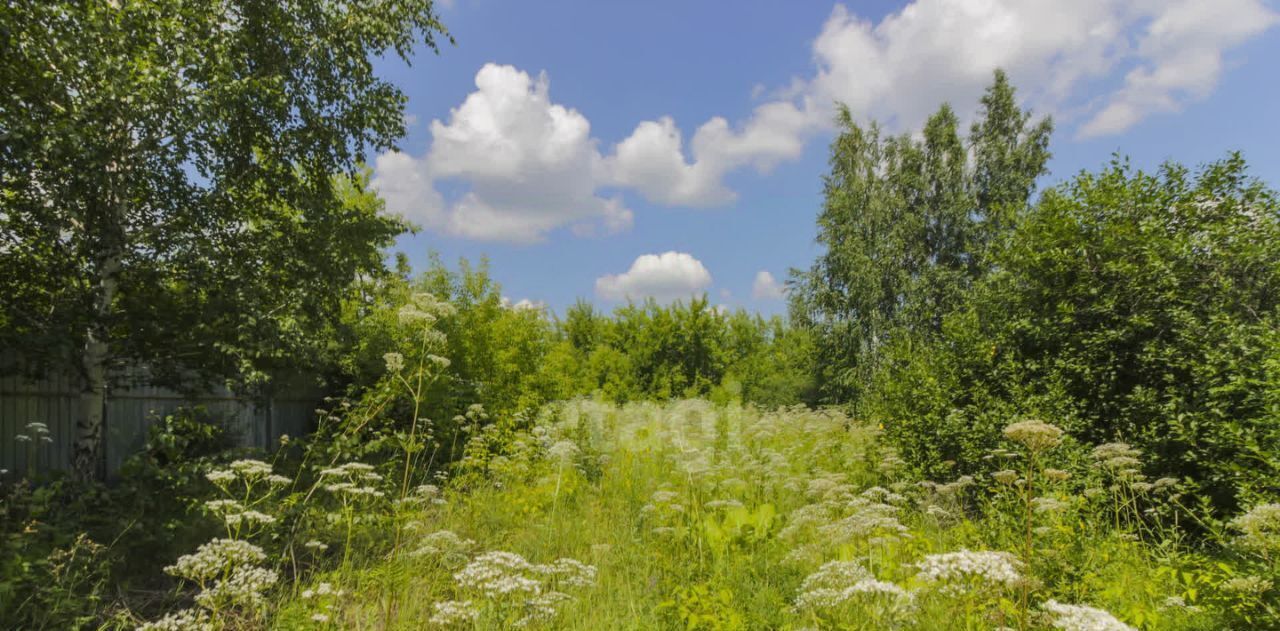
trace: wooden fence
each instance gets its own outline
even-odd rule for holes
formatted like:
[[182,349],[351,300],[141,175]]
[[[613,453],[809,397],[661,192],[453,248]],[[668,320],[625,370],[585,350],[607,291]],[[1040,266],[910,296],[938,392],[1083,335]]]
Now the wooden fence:
[[[106,404],[104,449],[108,476],[116,473],[127,458],[143,448],[149,424],[181,407],[202,406],[215,418],[223,423],[239,446],[267,448],[285,434],[297,436],[309,431],[321,395],[314,389],[296,389],[260,402],[238,396],[224,388],[213,388],[192,397],[169,389],[139,385],[109,390]],[[80,383],[75,377],[60,375],[34,381],[18,376],[0,377],[0,469],[9,470],[8,478],[31,471],[65,470],[71,466],[77,419],[80,412]],[[33,421],[47,424],[51,442],[40,441],[28,427]],[[34,440],[20,440],[19,435],[30,435]]]

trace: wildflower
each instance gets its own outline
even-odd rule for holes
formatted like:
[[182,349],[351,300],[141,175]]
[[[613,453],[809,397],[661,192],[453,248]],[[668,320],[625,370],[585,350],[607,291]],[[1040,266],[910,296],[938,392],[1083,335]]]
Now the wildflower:
[[422,542],[416,550],[409,554],[416,557],[431,556],[439,557],[445,560],[456,560],[465,559],[468,551],[476,545],[475,541],[463,538],[448,530],[441,530],[423,537]]
[[1100,609],[1082,605],[1064,604],[1051,599],[1041,607],[1054,617],[1053,627],[1065,631],[1136,631],[1136,629],[1118,620],[1110,613]]
[[992,473],[991,476],[998,482],[1007,485],[1013,485],[1019,478],[1018,472],[1011,470],[1002,470]]
[[1141,477],[1139,470],[1141,463],[1140,456],[1142,452],[1125,443],[1116,442],[1099,445],[1092,450],[1092,457],[1104,467],[1118,477],[1127,479]]
[[1004,435],[1009,439],[1022,444],[1033,453],[1058,446],[1063,432],[1060,428],[1042,421],[1032,419],[1018,422],[1008,425],[1004,430]]
[[897,509],[890,505],[868,502],[859,504],[855,502],[850,506],[855,509],[851,514],[830,524],[821,526],[817,529],[828,541],[841,543],[859,539],[864,539],[873,535],[898,534],[905,534],[909,531],[895,516]]
[[251,478],[264,477],[272,473],[272,469],[271,465],[260,460],[248,459],[242,459],[232,462],[229,466],[230,469],[235,472],[246,478]]
[[215,484],[221,484],[234,481],[237,477],[234,471],[223,469],[219,470],[214,470],[206,473],[206,478]]
[[549,564],[534,567],[538,573],[555,577],[559,584],[568,587],[587,587],[595,584],[597,570],[595,566],[585,564],[572,558],[561,558]]
[[259,547],[242,540],[228,539],[215,539],[200,546],[195,553],[181,556],[175,564],[165,568],[166,573],[198,582],[202,582],[220,575],[228,568],[259,563],[266,558],[265,552]]
[[1259,596],[1271,590],[1274,585],[1271,580],[1255,575],[1244,576],[1232,578],[1223,582],[1220,586],[1224,591],[1245,596]]
[[288,477],[276,474],[268,475],[265,481],[275,486],[282,486],[290,483],[293,481]]
[[1038,497],[1031,500],[1035,511],[1038,513],[1050,513],[1062,511],[1068,507],[1068,504],[1058,499],[1050,497]]
[[840,606],[860,596],[887,596],[895,600],[907,601],[911,600],[911,594],[896,584],[874,579],[863,579],[843,588],[821,588],[801,593],[796,600],[796,608],[801,610],[832,609]]
[[193,608],[171,613],[156,621],[142,624],[136,631],[212,631],[214,627],[210,620],[208,612]]
[[816,571],[805,578],[800,588],[800,592],[808,592],[822,588],[840,588],[860,581],[874,578],[869,571],[858,562],[854,561],[831,561],[824,564]]
[[538,622],[548,622],[556,616],[558,604],[571,598],[569,595],[559,592],[548,592],[529,599],[524,603],[527,611],[526,615],[515,621],[514,626],[522,628]]
[[580,451],[577,445],[571,441],[562,440],[555,443],[547,449],[548,457],[552,460],[562,463],[567,462],[574,458]]
[[743,507],[742,502],[738,500],[730,498],[731,499],[720,499],[708,501],[703,505],[706,509],[711,510],[741,508]]
[[1022,580],[1017,561],[1012,554],[1000,551],[971,551],[963,549],[956,552],[929,555],[916,564],[921,578],[928,582],[974,581],[1000,586],[1013,586]]
[[317,540],[310,540],[305,543],[304,547],[311,549],[318,552],[322,552],[328,549],[329,546],[326,544]]
[[212,587],[207,589],[196,596],[196,602],[213,610],[218,603],[229,603],[257,608],[265,603],[263,593],[278,581],[278,575],[275,571],[255,566],[242,566],[235,568],[227,578],[217,580]]
[[1064,481],[1070,478],[1070,473],[1064,470],[1052,468],[1047,468],[1043,470],[1044,477],[1052,481]]
[[323,624],[329,622],[330,618],[327,614],[318,612],[309,617],[312,621]]
[[14,439],[20,442],[29,442],[33,439],[31,437],[25,434],[18,434]]
[[502,551],[496,551],[482,554],[453,576],[459,586],[480,591],[491,597],[505,595],[517,592],[536,594],[541,590],[541,582],[530,578],[526,575],[534,571],[533,565],[518,554]]
[[255,510],[248,510],[238,513],[230,513],[224,516],[224,520],[227,525],[233,527],[238,526],[244,523],[262,525],[268,525],[276,521],[274,517]]
[[383,356],[387,373],[398,373],[402,371],[404,367],[404,358],[402,354],[397,352],[387,352]]
[[1229,522],[1231,527],[1241,532],[1239,540],[1242,547],[1266,554],[1270,551],[1280,549],[1280,503],[1259,504],[1251,508],[1245,513],[1236,517]]
[[447,626],[476,621],[479,616],[479,611],[469,599],[461,601],[446,601],[438,602],[433,605],[435,612],[428,621],[434,625]]
[[206,509],[214,513],[233,512],[237,512],[244,509],[238,501],[229,499],[218,499],[214,500],[206,501],[204,505]]
[[925,511],[925,514],[940,520],[950,519],[953,516],[951,512],[942,507],[931,503]]

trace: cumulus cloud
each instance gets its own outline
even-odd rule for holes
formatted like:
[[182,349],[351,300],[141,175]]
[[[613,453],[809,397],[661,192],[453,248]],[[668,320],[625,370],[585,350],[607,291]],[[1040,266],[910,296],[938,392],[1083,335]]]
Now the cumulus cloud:
[[1224,69],[1224,51],[1250,40],[1278,23],[1280,17],[1258,0],[1217,0],[1210,2],[1185,0],[1168,3],[1160,13],[1154,15],[1137,43],[1135,52],[1140,62],[1125,77],[1124,86],[1109,98],[1105,107],[1084,124],[1079,131],[1082,136],[1098,136],[1121,132],[1152,113],[1177,112],[1186,102],[1207,97],[1211,93]]
[[[861,18],[842,6],[836,6],[812,47],[818,70],[808,87],[816,99],[846,102],[856,115],[884,120],[900,128],[916,128],[941,101],[949,101],[963,113],[969,113],[995,68],[1004,68],[1031,104],[1047,111],[1086,119],[1077,133],[1087,136],[1120,133],[1152,113],[1175,110],[1190,101],[1208,95],[1223,71],[1223,53],[1276,25],[1277,16],[1260,0],[1078,0],[1066,3],[1055,0],[917,0],[876,23]],[[1123,88],[1109,88],[1104,84],[1125,75]]]
[[777,281],[771,273],[765,270],[761,270],[756,274],[752,288],[752,297],[758,300],[778,300],[784,298],[784,288],[782,284]]
[[542,312],[546,310],[547,306],[545,302],[532,300],[525,298],[513,303],[508,296],[502,296],[500,302],[503,308],[519,311],[525,310],[532,311]]
[[712,283],[711,275],[700,261],[687,253],[670,251],[660,254],[648,254],[637,257],[626,273],[602,276],[596,280],[595,288],[597,296],[605,300],[614,301],[640,300],[651,298],[665,303],[702,294]]
[[[632,214],[619,197],[604,197],[596,194],[603,164],[587,119],[580,112],[551,102],[549,80],[543,75],[534,77],[511,66],[487,64],[475,75],[476,90],[451,111],[448,122],[434,120],[430,126],[433,143],[425,156],[418,158],[399,153],[387,153],[376,158],[374,185],[382,194],[390,211],[397,212],[427,228],[474,239],[519,242],[536,242],[553,230],[567,225],[577,234],[618,232],[631,226]],[[448,203],[438,191],[436,182],[460,180],[470,189]]]
[[[798,158],[813,135],[831,127],[835,102],[846,103],[858,120],[877,119],[898,131],[917,128],[940,102],[950,102],[964,119],[971,115],[995,68],[1006,69],[1028,106],[1053,115],[1083,138],[1123,132],[1152,114],[1175,112],[1212,92],[1225,69],[1227,52],[1277,25],[1278,15],[1259,0],[916,0],[876,22],[837,4],[812,42],[813,69],[776,91],[753,88],[753,97],[765,98],[740,122],[716,116],[700,124],[688,139],[669,115],[638,122],[630,135],[603,151],[584,113],[552,101],[549,80],[507,65],[487,64],[476,74],[475,89],[444,121],[431,122],[431,148],[420,158],[391,152],[376,158],[374,183],[392,209],[432,230],[469,238],[533,242],[562,227],[584,236],[629,229],[634,215],[619,196],[601,193],[609,189],[631,191],[661,205],[699,207],[728,204],[736,197],[723,181],[728,173],[748,167],[764,174],[779,163]],[[446,199],[438,183],[462,183],[461,192]]]

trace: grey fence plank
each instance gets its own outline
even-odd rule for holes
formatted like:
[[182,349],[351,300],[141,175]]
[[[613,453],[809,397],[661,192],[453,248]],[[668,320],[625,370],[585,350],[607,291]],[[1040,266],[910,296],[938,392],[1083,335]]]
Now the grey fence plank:
[[[291,388],[264,402],[237,395],[223,387],[215,387],[194,396],[138,383],[109,390],[106,407],[106,434],[104,444],[109,475],[117,472],[126,460],[144,446],[148,429],[154,421],[183,407],[204,406],[210,414],[224,423],[237,445],[248,447],[269,448],[277,443],[281,435],[301,436],[310,429],[315,408],[322,396],[316,387]],[[39,471],[70,469],[72,459],[80,391],[78,380],[74,375],[63,373],[35,381],[18,376],[0,377],[0,469],[8,469],[8,476],[22,475],[27,471],[30,454],[35,453],[34,466]],[[53,443],[26,443],[16,440],[19,434],[28,433],[26,425],[34,420],[48,424]],[[124,372],[125,377],[137,377],[146,374],[136,366]]]

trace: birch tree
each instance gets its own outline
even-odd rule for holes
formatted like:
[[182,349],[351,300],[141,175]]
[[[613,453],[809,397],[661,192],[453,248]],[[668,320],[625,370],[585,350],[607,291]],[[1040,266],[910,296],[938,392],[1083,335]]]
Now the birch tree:
[[82,479],[101,476],[103,408],[111,367],[127,360],[147,362],[157,380],[189,371],[208,377],[254,378],[323,331],[338,290],[357,276],[382,268],[379,248],[405,227],[400,220],[381,215],[376,197],[363,190],[360,162],[374,151],[389,149],[404,132],[403,93],[374,73],[371,58],[391,53],[407,61],[414,49],[448,37],[428,0],[13,0],[0,11],[0,241],[0,342],[29,364],[76,364],[84,382],[75,448],[75,468]]

